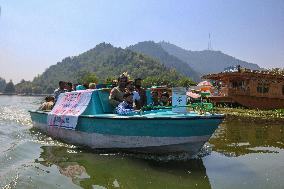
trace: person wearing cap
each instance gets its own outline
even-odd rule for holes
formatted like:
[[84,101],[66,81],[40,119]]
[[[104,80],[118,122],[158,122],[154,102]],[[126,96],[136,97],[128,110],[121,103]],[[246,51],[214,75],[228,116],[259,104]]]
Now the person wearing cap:
[[124,99],[116,108],[116,113],[120,115],[127,115],[135,112],[133,106],[133,93],[127,92],[123,95],[123,99]]
[[118,86],[113,88],[110,93],[109,97],[109,101],[112,107],[114,108],[118,106],[123,100],[123,96],[125,93],[125,88],[128,81],[128,77],[126,75],[123,74],[118,78],[117,82],[118,80]]

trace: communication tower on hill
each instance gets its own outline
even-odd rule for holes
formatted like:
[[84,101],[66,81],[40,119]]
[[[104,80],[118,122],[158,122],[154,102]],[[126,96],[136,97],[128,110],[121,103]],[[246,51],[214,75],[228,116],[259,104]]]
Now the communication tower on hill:
[[208,47],[208,50],[213,50],[211,42],[211,34],[209,33]]

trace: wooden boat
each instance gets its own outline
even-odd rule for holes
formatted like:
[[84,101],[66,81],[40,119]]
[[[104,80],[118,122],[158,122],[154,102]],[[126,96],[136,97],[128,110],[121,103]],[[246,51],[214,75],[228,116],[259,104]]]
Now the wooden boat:
[[175,113],[170,109],[164,109],[141,112],[131,115],[123,116],[112,113],[112,110],[108,102],[108,92],[99,89],[92,91],[91,99],[85,111],[79,116],[76,128],[73,130],[57,127],[48,126],[47,121],[49,113],[40,111],[30,111],[31,118],[34,126],[45,132],[52,137],[60,139],[69,143],[81,145],[96,149],[109,149],[124,150],[147,153],[162,154],[179,153],[185,152],[193,155],[197,153],[214,132],[225,116],[221,114],[210,114],[208,113],[201,115],[195,112],[190,112],[183,114]]
[[213,95],[208,97],[214,104],[221,103],[236,103],[241,105],[245,107],[257,109],[273,109],[284,108],[284,75],[278,74],[262,71],[254,71],[246,69],[240,69],[233,72],[223,72],[215,74],[211,74],[203,76],[204,79],[212,80],[217,83],[221,83],[218,91],[218,95]]

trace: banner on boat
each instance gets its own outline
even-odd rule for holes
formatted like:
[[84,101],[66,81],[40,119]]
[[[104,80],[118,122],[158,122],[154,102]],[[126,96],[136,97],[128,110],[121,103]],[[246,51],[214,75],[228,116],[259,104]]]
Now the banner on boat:
[[84,90],[86,91],[77,91],[65,93],[60,94],[60,95],[54,107],[50,113],[48,114],[47,121],[48,126],[53,127],[58,127],[62,128],[75,130],[78,120],[79,115],[80,115],[84,112],[90,101],[92,95],[92,91]]
[[172,111],[178,113],[185,113],[187,112],[186,103],[186,89],[182,87],[176,87],[172,89],[172,107],[173,105]]

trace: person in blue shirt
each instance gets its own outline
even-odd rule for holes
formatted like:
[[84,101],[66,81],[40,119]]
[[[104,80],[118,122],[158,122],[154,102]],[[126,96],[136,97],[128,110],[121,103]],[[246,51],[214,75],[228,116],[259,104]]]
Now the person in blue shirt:
[[133,107],[133,93],[127,92],[123,95],[123,100],[116,108],[116,113],[120,115],[127,115],[135,112],[134,108]]

